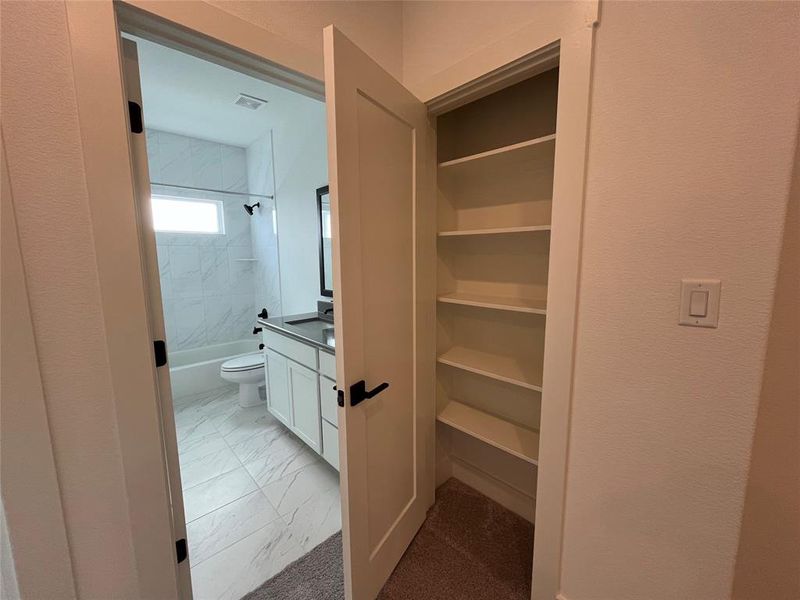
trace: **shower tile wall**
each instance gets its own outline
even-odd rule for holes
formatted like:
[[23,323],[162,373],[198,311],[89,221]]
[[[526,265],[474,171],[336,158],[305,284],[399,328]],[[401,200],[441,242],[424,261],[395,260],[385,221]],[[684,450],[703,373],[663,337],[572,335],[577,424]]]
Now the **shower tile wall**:
[[[173,188],[153,186],[153,193],[174,196],[221,200],[224,207],[225,235],[213,235],[157,232],[156,236],[168,346],[171,351],[188,349],[237,340],[254,340],[252,333],[256,312],[254,276],[254,262],[236,259],[253,258],[250,219],[241,206],[248,198],[221,194],[181,191]],[[246,149],[156,130],[148,129],[146,133],[150,177],[152,182],[243,192],[248,192],[247,160]]]

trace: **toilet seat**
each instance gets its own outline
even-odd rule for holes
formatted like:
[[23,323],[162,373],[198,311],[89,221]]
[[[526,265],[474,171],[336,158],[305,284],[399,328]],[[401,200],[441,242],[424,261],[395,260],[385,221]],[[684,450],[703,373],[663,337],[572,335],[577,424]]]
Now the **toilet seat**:
[[264,368],[264,360],[263,355],[259,353],[255,353],[230,359],[222,364],[221,369],[224,372],[238,372],[262,369]]

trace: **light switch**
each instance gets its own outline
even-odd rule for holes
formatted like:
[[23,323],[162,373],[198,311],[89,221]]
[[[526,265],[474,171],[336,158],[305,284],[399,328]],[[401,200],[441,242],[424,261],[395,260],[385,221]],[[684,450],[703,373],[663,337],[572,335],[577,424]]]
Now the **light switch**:
[[707,313],[708,299],[708,292],[704,291],[690,291],[690,299],[689,316],[694,317],[706,317]]
[[681,284],[681,296],[679,324],[698,327],[716,328],[718,324],[719,307],[721,284],[719,280],[703,279],[682,279]]

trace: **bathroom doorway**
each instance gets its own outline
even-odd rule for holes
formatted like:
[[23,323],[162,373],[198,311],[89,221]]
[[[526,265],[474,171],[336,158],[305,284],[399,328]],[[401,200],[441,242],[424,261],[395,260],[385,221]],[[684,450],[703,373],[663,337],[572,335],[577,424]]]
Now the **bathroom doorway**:
[[[157,261],[157,296],[163,318],[166,356],[172,402],[165,422],[173,421],[179,462],[170,469],[183,497],[182,517],[194,598],[240,598],[341,529],[337,447],[323,441],[324,432],[335,427],[335,412],[326,419],[320,398],[332,388],[336,370],[322,367],[325,361],[333,365],[332,307],[320,286],[325,267],[321,255],[325,228],[317,192],[328,185],[325,109],[323,101],[131,34],[123,34],[125,59],[139,71],[141,127],[147,148],[140,148],[139,177],[146,170],[149,193],[140,208]],[[293,413],[287,420],[279,407],[281,368],[290,380],[298,373],[311,383],[302,399],[316,398],[316,412]],[[286,338],[313,346],[315,330],[323,335],[312,365],[264,333],[277,322],[295,336]],[[292,324],[315,315],[322,326]]]

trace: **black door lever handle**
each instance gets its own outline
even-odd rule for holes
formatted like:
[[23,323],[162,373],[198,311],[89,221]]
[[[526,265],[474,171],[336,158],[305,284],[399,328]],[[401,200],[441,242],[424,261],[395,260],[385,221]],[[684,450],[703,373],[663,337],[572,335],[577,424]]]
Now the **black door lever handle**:
[[389,382],[384,382],[373,389],[368,391],[366,389],[366,384],[364,380],[361,380],[350,386],[350,392],[351,406],[355,406],[363,401],[374,397],[389,387]]

